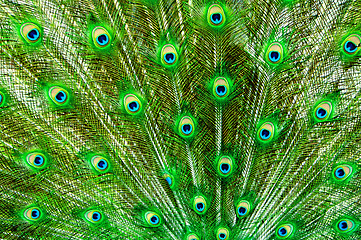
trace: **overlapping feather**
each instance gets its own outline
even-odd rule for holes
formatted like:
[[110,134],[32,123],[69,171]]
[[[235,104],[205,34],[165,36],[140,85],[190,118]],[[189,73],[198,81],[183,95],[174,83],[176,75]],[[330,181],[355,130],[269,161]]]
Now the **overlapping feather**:
[[[215,239],[219,229],[228,229],[230,239],[275,239],[280,225],[291,224],[293,229],[292,237],[296,239],[358,239],[360,235],[360,162],[359,158],[360,130],[360,67],[358,57],[344,59],[340,44],[345,36],[359,29],[361,4],[357,1],[271,1],[267,0],[210,2],[206,1],[63,1],[0,1],[0,87],[7,98],[0,110],[0,237],[7,239],[117,239],[184,239],[192,232],[202,239]],[[63,86],[73,99],[66,107],[55,107],[49,100],[46,89],[51,85]],[[46,169],[35,171],[24,162],[23,154],[40,149],[50,157]],[[22,39],[19,29],[22,24],[31,21],[41,28],[41,43],[33,46]],[[265,61],[265,52],[271,42],[280,42],[285,49],[282,62],[275,66]],[[332,100],[334,110],[330,120],[314,122],[314,107],[324,99]],[[218,174],[214,162],[221,155],[231,155],[235,165],[233,174],[226,179]],[[111,36],[111,45],[105,49],[95,47],[91,37],[92,31],[97,25],[105,28]],[[216,77],[226,77],[231,84],[230,92],[223,101],[215,97],[210,86]],[[226,21],[221,27],[213,27],[207,20],[207,8],[215,3],[222,7]],[[334,167],[345,162],[355,167],[351,177],[346,183],[336,182],[332,176]],[[258,127],[266,120],[276,125],[276,136],[268,143],[257,140]],[[142,112],[134,116],[125,110],[124,97],[134,93],[142,102]],[[161,59],[162,47],[171,43],[177,51],[178,58],[173,67],[165,66]],[[185,138],[179,132],[179,120],[186,115],[195,121],[193,137]],[[106,157],[111,167],[105,174],[96,172],[88,159],[96,155]],[[335,230],[335,223],[342,218],[354,218],[356,228],[348,234]],[[251,201],[252,209],[245,218],[237,217],[235,206],[241,198]],[[34,223],[23,218],[23,211],[34,206],[40,209],[44,216]],[[194,198],[201,196],[207,201],[207,212],[199,215],[192,206]],[[105,219],[95,225],[83,218],[88,210],[100,211]],[[162,224],[151,228],[145,215],[149,212],[158,214]],[[165,173],[172,176],[176,184],[171,188],[164,177]]]

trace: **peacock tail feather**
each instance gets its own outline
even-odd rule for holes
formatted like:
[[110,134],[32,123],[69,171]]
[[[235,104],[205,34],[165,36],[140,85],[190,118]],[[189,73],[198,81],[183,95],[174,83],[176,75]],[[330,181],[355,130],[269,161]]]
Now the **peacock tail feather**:
[[219,0],[118,0],[0,0],[0,239],[179,239],[183,240],[234,239],[254,240],[261,239],[361,239],[361,31],[361,0],[245,0],[241,1]]

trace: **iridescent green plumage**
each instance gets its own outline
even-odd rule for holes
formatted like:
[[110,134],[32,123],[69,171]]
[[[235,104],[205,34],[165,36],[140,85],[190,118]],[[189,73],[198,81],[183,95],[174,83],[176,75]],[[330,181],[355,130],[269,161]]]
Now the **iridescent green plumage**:
[[361,206],[360,149],[361,98],[360,37],[361,3],[357,0],[332,1],[280,0],[209,1],[204,0],[66,1],[45,0],[31,1],[0,1],[0,239],[7,239],[253,239],[360,239]]

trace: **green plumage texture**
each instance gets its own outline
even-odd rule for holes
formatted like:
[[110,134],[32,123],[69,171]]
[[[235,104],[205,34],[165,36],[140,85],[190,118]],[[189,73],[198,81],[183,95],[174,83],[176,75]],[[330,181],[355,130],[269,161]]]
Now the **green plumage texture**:
[[265,239],[361,239],[361,118],[361,36],[361,2],[357,0],[242,0],[238,1],[172,0],[23,0],[0,0],[0,239]]

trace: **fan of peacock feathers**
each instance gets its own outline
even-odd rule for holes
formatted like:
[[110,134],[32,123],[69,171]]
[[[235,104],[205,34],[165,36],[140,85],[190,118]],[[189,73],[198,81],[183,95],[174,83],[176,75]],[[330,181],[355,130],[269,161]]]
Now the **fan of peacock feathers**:
[[205,239],[253,239],[361,239],[361,31],[361,0],[213,0],[0,0],[0,239],[177,239],[186,240]]

